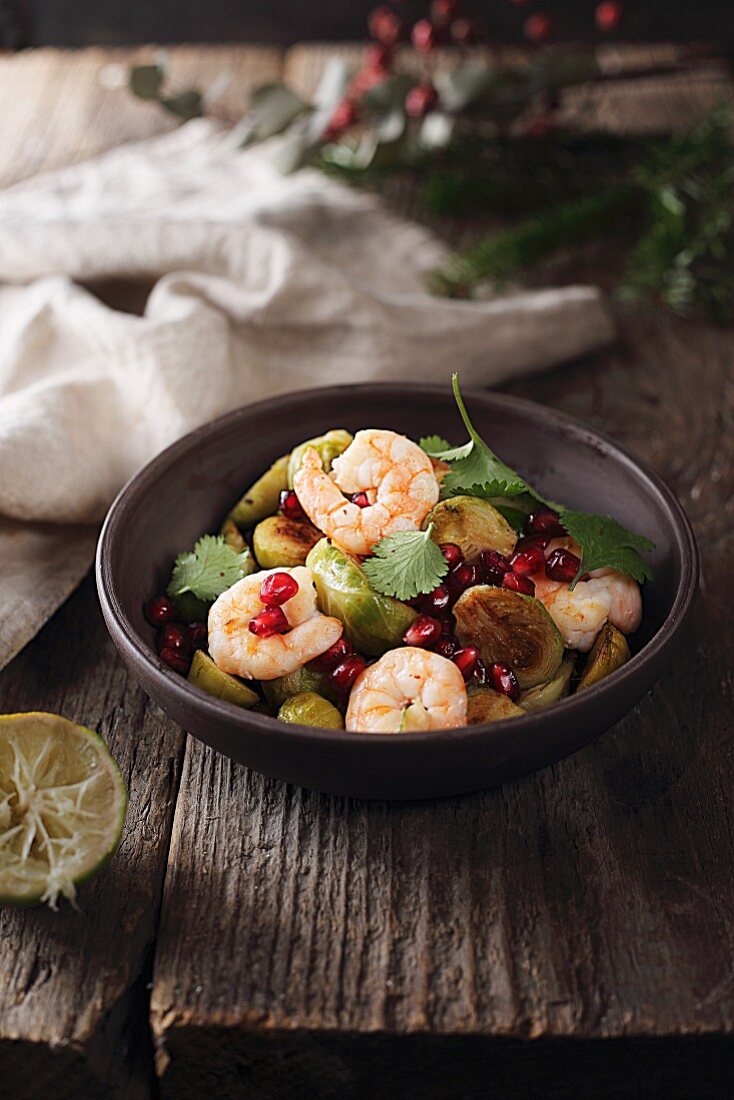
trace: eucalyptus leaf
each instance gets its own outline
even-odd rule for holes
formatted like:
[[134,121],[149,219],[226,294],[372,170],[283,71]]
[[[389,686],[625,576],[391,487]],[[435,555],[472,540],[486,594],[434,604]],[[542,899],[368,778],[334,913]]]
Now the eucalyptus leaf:
[[290,123],[307,109],[306,103],[287,86],[278,82],[259,87],[253,91],[250,101],[250,111],[245,121],[245,133],[241,143],[242,147],[282,132]]
[[202,104],[201,95],[196,89],[190,89],[174,95],[160,98],[160,104],[173,114],[185,121],[202,115]]
[[144,100],[150,100],[157,99],[163,84],[165,74],[162,66],[155,65],[143,65],[132,67],[129,71],[129,87],[135,96]]

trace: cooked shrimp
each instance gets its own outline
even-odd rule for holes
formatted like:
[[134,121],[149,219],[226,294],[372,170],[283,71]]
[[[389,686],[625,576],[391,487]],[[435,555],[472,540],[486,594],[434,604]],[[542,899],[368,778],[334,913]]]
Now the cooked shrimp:
[[442,656],[420,648],[402,647],[388,652],[363,672],[354,685],[350,695],[345,724],[348,731],[385,733],[461,727],[466,725],[467,695],[463,678],[456,665]]
[[[633,633],[639,627],[642,616],[642,601],[639,587],[632,577],[610,568],[593,570],[588,580],[578,582],[572,592],[567,583],[552,581],[540,572],[531,577],[535,584],[535,595],[544,605],[556,624],[567,647],[586,653],[590,650],[598,633],[608,620],[624,634]],[[557,547],[567,548],[580,557],[582,551],[572,539],[558,539],[551,542],[546,549],[546,557]]]
[[[314,524],[344,550],[355,555],[367,555],[380,539],[395,532],[418,529],[439,497],[439,486],[431,460],[418,445],[405,437],[389,430],[370,429],[357,432],[352,443],[333,463],[331,475],[325,473],[319,454],[312,448],[308,449],[294,478],[294,488],[303,509]],[[345,498],[345,494],[359,493],[366,493],[369,504],[363,508]]]
[[[316,594],[311,571],[303,566],[262,571],[245,577],[219,596],[210,610],[208,621],[209,654],[221,670],[248,679],[271,680],[291,673],[321,654],[337,641],[343,630],[341,620],[320,614],[316,605]],[[259,597],[261,586],[266,577],[277,572],[289,573],[299,584],[298,592],[281,606],[291,628],[287,632],[267,637],[257,637],[249,631],[249,622],[265,609]]]

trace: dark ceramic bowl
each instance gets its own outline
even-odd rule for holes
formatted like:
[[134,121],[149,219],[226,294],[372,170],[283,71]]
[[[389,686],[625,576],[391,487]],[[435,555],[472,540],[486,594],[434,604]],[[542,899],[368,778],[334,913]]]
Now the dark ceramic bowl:
[[477,391],[465,394],[475,425],[497,452],[549,497],[585,510],[607,513],[657,543],[651,559],[656,576],[644,587],[644,623],[633,641],[634,654],[628,664],[598,685],[542,711],[519,718],[465,729],[388,735],[357,734],[289,725],[218,700],[194,687],[163,664],[156,654],[154,632],[143,617],[143,602],[166,586],[174,557],[205,532],[215,531],[234,500],[275,458],[299,442],[336,426],[356,429],[376,426],[393,429],[415,438],[435,432],[460,443],[465,436],[448,387],[381,385],[343,386],[295,393],[246,407],[199,428],[164,451],[130,481],[111,506],[99,540],[96,580],[106,624],[125,663],[147,693],[180,726],[218,751],[263,773],[303,786],[351,796],[406,799],[449,795],[487,787],[545,766],[585,746],[629,711],[661,674],[690,614],[697,585],[698,563],[694,537],[682,509],[661,480],[612,443],[565,416],[523,400]]

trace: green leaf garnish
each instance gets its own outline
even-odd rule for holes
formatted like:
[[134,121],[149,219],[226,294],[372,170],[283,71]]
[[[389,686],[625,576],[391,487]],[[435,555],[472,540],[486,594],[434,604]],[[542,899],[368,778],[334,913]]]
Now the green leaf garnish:
[[582,560],[577,576],[569,587],[574,588],[579,576],[601,567],[609,567],[631,576],[639,583],[652,577],[651,567],[641,556],[641,552],[653,549],[654,545],[649,539],[628,530],[611,517],[587,513],[561,508],[559,512],[561,523],[582,549]]
[[372,587],[381,594],[405,600],[434,590],[448,571],[448,564],[439,547],[431,538],[432,525],[425,531],[404,531],[385,537],[373,547],[374,556],[364,562],[362,568]]
[[450,449],[450,443],[442,437],[436,434],[423,437],[419,440],[419,445],[429,456],[433,456]]
[[169,596],[174,598],[188,592],[192,593],[201,600],[212,601],[242,578],[247,560],[247,552],[238,553],[225,543],[221,536],[205,535],[198,540],[193,551],[181,553],[176,559],[167,592]]

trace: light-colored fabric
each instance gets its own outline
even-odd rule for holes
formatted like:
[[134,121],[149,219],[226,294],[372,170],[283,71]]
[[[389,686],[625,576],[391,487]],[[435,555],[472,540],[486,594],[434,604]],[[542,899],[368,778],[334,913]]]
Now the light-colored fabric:
[[[588,352],[611,339],[613,327],[597,290],[588,286],[522,293],[477,303],[439,301],[425,292],[425,274],[445,257],[445,249],[431,233],[387,214],[373,198],[339,185],[313,170],[280,177],[264,150],[238,151],[230,135],[206,121],[195,121],[164,137],[115,150],[94,160],[24,182],[0,194],[0,516],[17,523],[0,531],[0,665],[42,624],[88,567],[91,556],[83,538],[64,559],[69,525],[98,524],[116,491],[135,470],[179,435],[226,410],[283,391],[347,381],[414,379],[445,382],[459,368],[463,384],[490,384]],[[154,283],[143,317],[111,310],[79,283],[112,276],[136,277]],[[18,562],[18,524],[35,523],[24,543],[23,569]],[[37,572],[39,599],[32,599]]]

